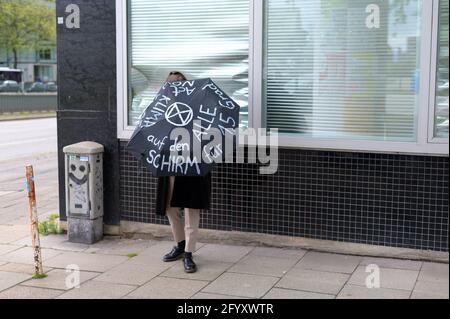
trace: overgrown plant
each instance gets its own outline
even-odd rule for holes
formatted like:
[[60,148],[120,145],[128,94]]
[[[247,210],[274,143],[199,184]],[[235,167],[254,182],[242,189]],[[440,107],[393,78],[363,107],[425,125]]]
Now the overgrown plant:
[[56,234],[61,234],[64,232],[63,231],[60,227],[58,222],[59,216],[55,214],[53,214],[49,216],[47,220],[39,223],[38,228],[40,234],[44,236],[47,236],[53,234],[58,235]]
[[44,279],[48,277],[48,275],[46,274],[39,274],[35,273],[34,275],[33,273],[32,279],[38,280],[40,279]]

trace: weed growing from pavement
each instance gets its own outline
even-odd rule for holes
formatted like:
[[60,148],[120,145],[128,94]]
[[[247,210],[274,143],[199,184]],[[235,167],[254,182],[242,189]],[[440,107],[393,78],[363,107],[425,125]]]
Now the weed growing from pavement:
[[44,279],[48,277],[48,275],[46,274],[39,274],[35,273],[34,275],[33,273],[32,279],[38,280],[40,279]]
[[39,223],[38,228],[40,234],[44,236],[47,236],[52,234],[57,235],[62,234],[63,232],[59,226],[59,221],[58,223],[59,216],[55,214],[53,214],[48,217],[48,220]]

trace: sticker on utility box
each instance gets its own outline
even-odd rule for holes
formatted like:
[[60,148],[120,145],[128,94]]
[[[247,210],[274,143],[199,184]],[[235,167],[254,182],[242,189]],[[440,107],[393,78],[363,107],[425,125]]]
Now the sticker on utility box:
[[89,161],[89,157],[87,156],[80,156],[80,161],[83,162],[88,162]]

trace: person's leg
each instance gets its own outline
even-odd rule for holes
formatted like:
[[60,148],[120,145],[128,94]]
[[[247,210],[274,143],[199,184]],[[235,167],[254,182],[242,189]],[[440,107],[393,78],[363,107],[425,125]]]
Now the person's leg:
[[168,200],[166,214],[169,220],[171,226],[174,239],[177,244],[185,240],[184,226],[184,222],[180,213],[180,208],[171,207],[170,204],[172,197],[174,186],[175,181],[175,177],[171,176],[169,180]]
[[171,226],[173,237],[177,244],[183,241],[185,241],[186,237],[185,238],[184,222],[179,209],[177,208],[169,207],[171,208],[168,208],[166,213],[169,220],[169,222]]
[[184,221],[181,215],[180,208],[170,207],[170,203],[172,196],[173,188],[175,180],[175,177],[170,177],[170,180],[168,196],[168,206],[166,211],[166,215],[169,221],[174,239],[177,245],[173,247],[172,251],[166,254],[163,258],[164,262],[169,262],[177,260],[183,257],[185,250],[186,242],[185,238],[184,225]]
[[200,210],[196,209],[191,209],[185,208],[185,232],[184,230],[186,241],[186,252],[193,253],[196,248],[196,244],[198,240],[198,236],[200,219]]
[[197,271],[197,267],[193,259],[192,253],[195,251],[196,245],[198,238],[199,227],[200,217],[200,210],[196,209],[185,209],[185,226],[186,242],[186,246],[184,260],[184,266],[185,272],[189,273],[193,273]]

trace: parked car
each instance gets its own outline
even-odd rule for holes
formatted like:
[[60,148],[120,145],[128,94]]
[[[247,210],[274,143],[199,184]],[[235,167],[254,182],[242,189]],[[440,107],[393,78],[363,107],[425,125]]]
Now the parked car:
[[57,92],[57,87],[56,83],[52,82],[48,82],[47,84],[46,82],[46,91],[49,92]]
[[0,92],[14,92],[16,93],[21,91],[20,85],[15,81],[7,80],[5,81],[3,81],[0,85]]
[[33,93],[36,92],[57,92],[57,85],[53,82],[44,83],[40,82],[36,82],[32,84],[30,88],[27,89],[27,92]]
[[36,82],[32,84],[30,88],[27,89],[27,92],[45,92],[45,84],[41,82]]

